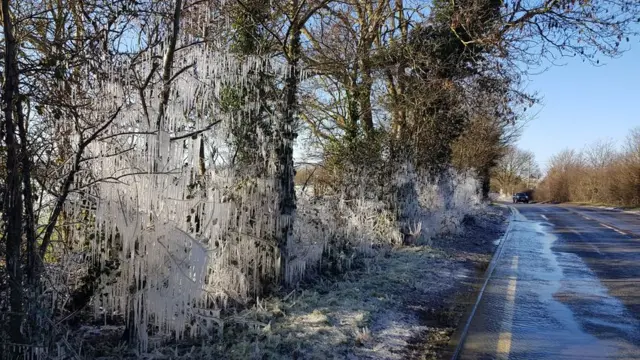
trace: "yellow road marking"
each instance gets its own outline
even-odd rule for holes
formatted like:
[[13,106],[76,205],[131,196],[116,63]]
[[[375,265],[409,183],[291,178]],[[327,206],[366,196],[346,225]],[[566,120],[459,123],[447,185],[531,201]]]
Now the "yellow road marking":
[[507,357],[510,352],[511,346],[511,333],[504,333],[504,332],[500,334],[497,347],[497,353],[501,355],[507,355]]
[[[507,286],[505,307],[504,310],[504,317],[502,323],[502,328],[498,338],[498,341],[496,351],[499,358],[508,359],[511,350],[512,338],[512,326],[515,309],[515,304],[517,285],[517,279],[515,273],[514,276],[510,277]],[[511,265],[511,269],[515,272],[518,268],[519,258],[517,255],[512,258]]]
[[517,281],[515,278],[511,278],[509,282],[507,290],[507,301],[512,305],[514,305],[515,301],[516,289],[516,285]]

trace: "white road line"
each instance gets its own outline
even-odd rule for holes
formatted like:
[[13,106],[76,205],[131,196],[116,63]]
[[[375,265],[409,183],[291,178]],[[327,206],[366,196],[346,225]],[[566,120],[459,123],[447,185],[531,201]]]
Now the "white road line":
[[[594,250],[599,254],[602,255],[602,252],[594,245],[590,242],[587,241],[586,244],[587,244]],[[570,231],[582,238],[582,235],[577,231],[572,229]]]
[[602,223],[598,223],[602,226],[609,229],[613,230],[618,233],[623,235],[627,235],[626,233],[617,229]]
[[540,215],[540,216],[547,221],[549,221],[549,219],[543,214]]

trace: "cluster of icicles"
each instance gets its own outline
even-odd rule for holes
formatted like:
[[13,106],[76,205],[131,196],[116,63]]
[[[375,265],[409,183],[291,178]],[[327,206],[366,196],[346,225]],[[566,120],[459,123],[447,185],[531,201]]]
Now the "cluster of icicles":
[[[87,164],[86,175],[79,177],[77,186],[86,188],[83,199],[68,202],[69,213],[80,214],[79,206],[91,201],[95,212],[94,225],[75,229],[74,237],[90,238],[87,261],[104,265],[115,260],[119,263],[118,271],[104,276],[100,293],[94,304],[108,313],[124,315],[130,324],[135,324],[139,346],[147,349],[153,336],[193,336],[218,325],[217,312],[230,301],[242,302],[263,286],[262,282],[278,277],[281,263],[279,250],[273,239],[282,221],[292,221],[280,217],[277,210],[278,190],[271,164],[264,175],[244,181],[234,178],[234,169],[212,156],[212,148],[222,155],[231,124],[261,109],[256,77],[267,72],[276,79],[286,77],[288,69],[275,61],[256,57],[239,58],[212,50],[203,45],[177,51],[173,70],[191,66],[172,81],[170,95],[163,116],[158,116],[164,106],[161,102],[162,82],[151,53],[143,61],[127,70],[145,77],[152,71],[156,72],[150,86],[143,91],[144,102],[134,84],[132,73],[122,74],[121,67],[97,89],[92,90],[96,101],[93,111],[97,123],[105,121],[118,107],[123,106],[112,124],[85,150],[85,158],[95,158]],[[222,111],[219,96],[226,88],[246,88],[241,110]],[[277,140],[268,138],[256,129],[265,163],[273,164],[273,147]],[[279,115],[274,111],[266,115],[275,124]],[[201,129],[210,129],[197,135],[182,137]],[[293,271],[305,270],[294,266]],[[87,188],[87,177],[92,184]]]

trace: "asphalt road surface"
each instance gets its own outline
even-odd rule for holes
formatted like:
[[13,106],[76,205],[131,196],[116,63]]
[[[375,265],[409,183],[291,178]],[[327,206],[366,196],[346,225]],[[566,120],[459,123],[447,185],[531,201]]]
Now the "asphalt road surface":
[[523,204],[514,206],[517,211],[511,232],[505,237],[503,251],[471,323],[459,359],[640,359],[640,215],[610,210],[550,205]]

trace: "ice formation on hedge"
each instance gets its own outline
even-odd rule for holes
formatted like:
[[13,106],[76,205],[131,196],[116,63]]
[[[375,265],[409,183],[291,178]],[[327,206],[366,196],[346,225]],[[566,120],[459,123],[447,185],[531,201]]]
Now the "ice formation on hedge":
[[[382,201],[363,198],[354,200],[330,199],[319,206],[300,199],[298,217],[286,245],[287,261],[286,273],[280,274],[283,259],[275,237],[283,224],[294,220],[277,212],[281,189],[275,175],[279,171],[275,148],[281,144],[279,122],[283,115],[280,111],[282,98],[261,98],[261,93],[274,91],[259,78],[265,74],[279,87],[290,69],[271,57],[239,56],[202,44],[180,48],[193,39],[186,36],[179,39],[172,67],[172,82],[167,89],[163,85],[161,60],[168,43],[142,52],[134,62],[114,65],[108,78],[97,79],[88,74],[87,88],[82,90],[96,103],[88,115],[99,125],[109,124],[85,151],[82,176],[77,178],[77,187],[84,190],[67,203],[68,212],[82,217],[81,221],[93,224],[74,229],[74,236],[87,241],[87,261],[105,268],[115,261],[118,265],[110,279],[104,279],[95,307],[126,317],[142,349],[148,348],[152,336],[167,335],[179,338],[201,334],[219,325],[218,312],[230,303],[243,303],[280,277],[289,283],[297,282],[328,258],[341,258],[339,265],[348,267],[355,251],[366,254],[379,245],[401,245],[403,239],[395,213]],[[406,217],[417,223],[432,212],[446,214],[471,203],[473,183],[460,177],[462,186],[451,186],[446,194],[442,184],[424,183],[408,168],[397,181],[417,196],[407,196]],[[275,131],[266,133],[261,125],[255,127],[257,151],[255,172],[228,166],[231,157],[228,139],[233,137],[233,127],[243,123],[254,114]],[[151,81],[140,92],[138,87],[150,74]],[[233,107],[225,103],[229,94],[235,95]],[[168,88],[168,101],[164,103],[162,95]],[[105,122],[115,113],[114,122]],[[76,145],[85,139],[75,138]]]
[[[92,111],[103,119],[117,113],[114,120],[85,151],[87,169],[77,186],[87,188],[82,197],[68,203],[68,213],[81,214],[80,206],[87,202],[94,204],[94,233],[88,235],[84,229],[76,229],[76,236],[88,239],[88,261],[102,264],[115,260],[120,264],[114,280],[107,282],[95,306],[126,317],[135,330],[141,348],[148,348],[150,335],[194,335],[216,324],[215,312],[231,301],[242,302],[261,289],[265,280],[272,280],[279,275],[281,261],[279,250],[274,239],[283,219],[278,212],[278,183],[275,178],[273,150],[280,139],[270,138],[257,127],[259,148],[268,171],[257,178],[239,179],[232,168],[212,156],[203,146],[215,146],[222,152],[233,125],[261,108],[257,78],[262,72],[281,80],[287,73],[287,68],[273,60],[260,57],[238,57],[200,45],[176,51],[171,73],[177,74],[170,87],[169,102],[162,102],[163,84],[156,60],[161,49],[152,49],[141,55],[137,63],[114,67],[109,79],[101,80],[98,89],[93,91],[96,104]],[[229,89],[244,89],[247,95],[233,111],[223,109],[221,104],[223,92]],[[148,87],[139,93],[133,80],[136,75],[144,78],[151,72],[155,72]],[[296,278],[295,272],[305,272],[302,264],[293,267],[287,278]],[[274,124],[277,120],[278,111],[263,115]]]

